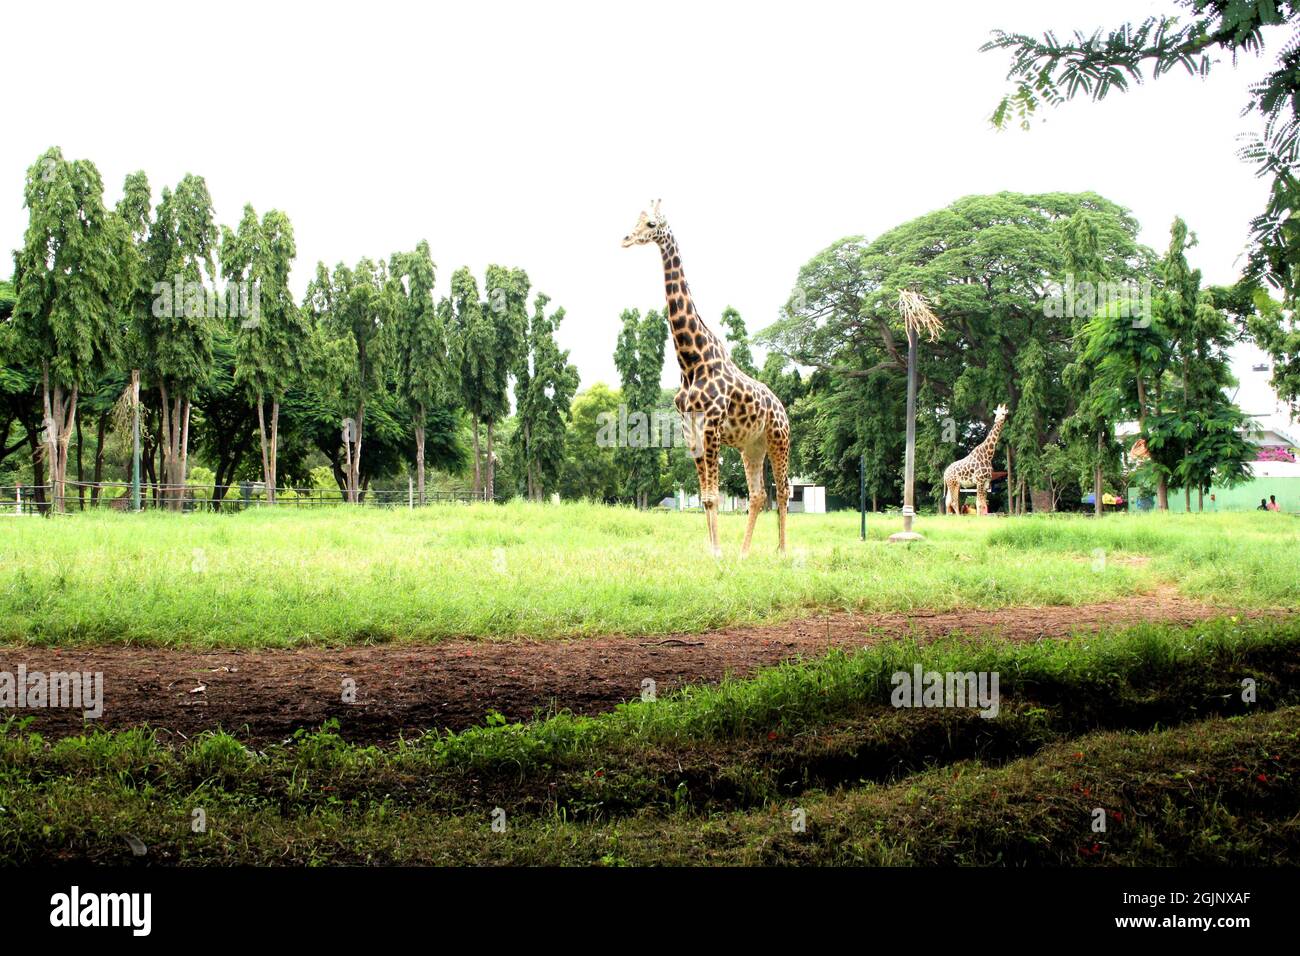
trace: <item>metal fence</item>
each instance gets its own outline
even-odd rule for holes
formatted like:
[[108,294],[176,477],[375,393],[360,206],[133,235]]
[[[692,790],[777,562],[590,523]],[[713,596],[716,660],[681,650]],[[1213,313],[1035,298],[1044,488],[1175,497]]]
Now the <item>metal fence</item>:
[[[375,488],[363,490],[360,501],[354,505],[337,489],[287,487],[276,489],[274,501],[266,493],[265,483],[241,482],[237,484],[176,486],[150,482],[140,482],[140,510],[237,511],[261,507],[288,508],[292,509],[349,506],[394,508],[418,506],[421,502],[412,484],[405,488]],[[64,511],[71,513],[93,510],[132,511],[132,492],[130,483],[68,481],[63,495]],[[0,517],[44,514],[54,511],[51,485],[0,485]],[[482,502],[490,500],[486,492],[440,491],[425,490],[425,505]]]

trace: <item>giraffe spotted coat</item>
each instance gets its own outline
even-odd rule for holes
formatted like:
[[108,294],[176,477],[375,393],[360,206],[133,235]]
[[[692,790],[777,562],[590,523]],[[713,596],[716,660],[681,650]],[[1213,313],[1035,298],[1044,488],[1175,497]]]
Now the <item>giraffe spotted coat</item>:
[[960,489],[963,483],[974,485],[977,496],[977,513],[986,515],[988,487],[991,482],[993,457],[1007,414],[1007,407],[999,404],[995,414],[995,421],[987,437],[967,456],[952,463],[945,469],[943,477],[945,489],[945,513],[960,513]]
[[788,479],[790,424],[786,409],[770,389],[734,365],[723,342],[699,317],[685,278],[677,243],[656,202],[652,216],[642,212],[634,229],[623,241],[624,247],[653,243],[660,248],[664,275],[667,315],[682,380],[674,402],[683,419],[684,435],[695,462],[711,549],[716,557],[721,554],[717,518],[719,503],[719,462],[722,445],[738,448],[743,461],[749,496],[749,514],[741,554],[748,554],[756,519],[768,502],[763,480],[764,460],[771,459],[778,523],[780,552],[786,550],[786,520],[790,490]]

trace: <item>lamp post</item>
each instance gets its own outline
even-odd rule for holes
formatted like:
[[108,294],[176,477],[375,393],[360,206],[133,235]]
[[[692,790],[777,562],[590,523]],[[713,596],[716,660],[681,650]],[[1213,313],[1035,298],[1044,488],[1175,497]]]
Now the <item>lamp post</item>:
[[859,481],[860,503],[860,513],[861,525],[860,536],[862,541],[866,542],[866,522],[865,491],[865,454],[860,455]]
[[133,441],[132,464],[131,493],[131,510],[138,513],[141,509],[141,494],[140,481],[141,459],[140,424],[140,379],[138,370],[132,370],[132,425]]
[[888,537],[891,544],[923,540],[923,536],[914,531],[915,426],[919,329],[927,331],[930,341],[936,341],[942,326],[923,295],[907,289],[899,291],[898,308],[906,326],[908,344],[905,459],[903,521],[903,530]]

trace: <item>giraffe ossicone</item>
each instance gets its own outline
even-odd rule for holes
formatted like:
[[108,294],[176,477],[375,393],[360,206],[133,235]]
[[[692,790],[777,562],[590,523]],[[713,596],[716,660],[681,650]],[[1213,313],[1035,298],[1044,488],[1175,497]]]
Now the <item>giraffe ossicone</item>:
[[779,529],[779,551],[786,551],[786,520],[790,490],[788,475],[791,425],[785,408],[773,392],[734,364],[722,340],[699,317],[686,282],[677,243],[657,201],[653,201],[651,213],[642,211],[632,231],[621,241],[624,248],[653,243],[661,250],[668,320],[682,378],[674,403],[682,417],[697,471],[711,550],[716,558],[721,555],[718,526],[719,488],[719,457],[723,445],[737,448],[742,456],[749,493],[749,516],[740,556],[748,554],[757,517],[768,501],[763,480],[764,460],[771,459]]
[[971,453],[949,465],[945,470],[943,476],[945,491],[945,513],[960,513],[960,489],[963,482],[972,483],[976,489],[977,499],[977,513],[986,515],[988,489],[992,479],[992,465],[993,457],[1008,411],[1006,404],[1000,404],[996,409],[994,423],[987,436]]

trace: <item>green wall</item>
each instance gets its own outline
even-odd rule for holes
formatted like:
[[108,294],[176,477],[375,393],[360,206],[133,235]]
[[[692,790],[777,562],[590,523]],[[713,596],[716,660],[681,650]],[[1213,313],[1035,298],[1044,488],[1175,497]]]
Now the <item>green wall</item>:
[[[1283,512],[1300,513],[1300,477],[1284,477],[1280,478],[1259,478],[1232,488],[1214,488],[1215,502],[1211,503],[1209,495],[1204,496],[1204,510],[1233,511],[1250,511],[1258,508],[1261,498],[1267,499],[1269,495],[1275,495]],[[1170,510],[1176,512],[1184,511],[1184,496],[1182,491],[1171,490],[1169,496]],[[1197,508],[1197,497],[1194,490],[1191,497],[1191,507],[1194,512]]]

